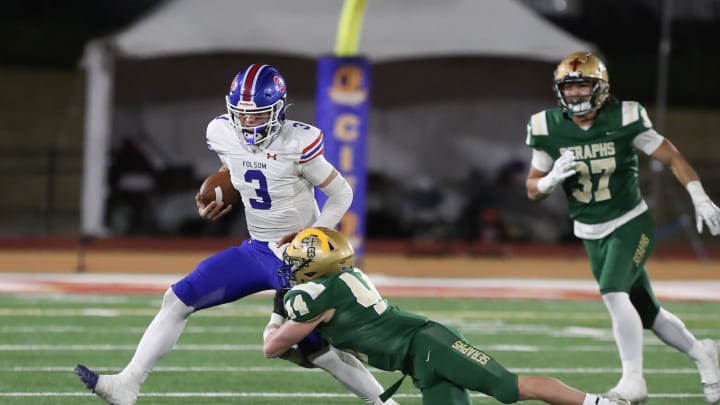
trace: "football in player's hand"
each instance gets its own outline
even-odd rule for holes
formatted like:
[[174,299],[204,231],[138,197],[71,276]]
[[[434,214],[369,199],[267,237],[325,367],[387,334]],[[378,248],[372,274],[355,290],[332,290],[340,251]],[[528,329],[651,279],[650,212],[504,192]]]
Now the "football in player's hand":
[[198,199],[204,204],[208,204],[213,201],[223,201],[225,205],[231,204],[234,205],[239,203],[241,198],[239,193],[232,185],[229,171],[219,171],[207,177],[203,182],[200,188]]

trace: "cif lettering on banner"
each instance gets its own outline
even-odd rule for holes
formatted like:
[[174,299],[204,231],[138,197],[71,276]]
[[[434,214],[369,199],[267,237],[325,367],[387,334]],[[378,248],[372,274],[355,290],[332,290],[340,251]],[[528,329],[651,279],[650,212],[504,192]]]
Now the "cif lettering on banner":
[[[340,222],[340,230],[349,237],[356,249],[356,255],[361,256],[365,231],[366,165],[367,124],[369,113],[369,62],[363,58],[339,58],[329,57],[320,60],[318,72],[319,98],[325,98],[325,103],[318,102],[318,125],[326,133],[325,148],[325,157],[336,166],[353,188],[354,196],[352,205]],[[324,78],[319,76],[325,71]]]

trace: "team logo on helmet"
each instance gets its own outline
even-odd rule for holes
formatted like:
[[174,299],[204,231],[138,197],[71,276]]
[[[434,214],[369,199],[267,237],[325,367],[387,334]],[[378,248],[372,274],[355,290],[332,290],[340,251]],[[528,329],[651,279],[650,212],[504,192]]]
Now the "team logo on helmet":
[[229,92],[232,93],[237,89],[238,83],[238,77],[237,76],[231,81],[230,88]]
[[278,85],[278,91],[283,92],[285,92],[285,84],[282,78],[276,75],[276,76],[273,77],[273,80],[276,85]]

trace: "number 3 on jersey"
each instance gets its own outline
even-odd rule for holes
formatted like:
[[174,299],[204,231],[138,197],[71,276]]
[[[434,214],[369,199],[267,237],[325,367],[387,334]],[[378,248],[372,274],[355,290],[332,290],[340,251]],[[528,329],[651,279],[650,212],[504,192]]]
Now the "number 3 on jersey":
[[[578,181],[581,187],[573,190],[572,196],[579,201],[584,203],[588,203],[594,198],[596,202],[608,200],[612,198],[609,187],[610,177],[616,168],[615,158],[603,158],[589,161],[590,165],[584,162],[577,161],[575,166],[579,176]],[[596,190],[593,192],[593,184],[591,178],[591,174],[600,174]]]
[[249,170],[245,172],[244,179],[246,183],[254,184],[255,192],[258,198],[250,198],[249,201],[252,208],[260,210],[269,210],[272,205],[270,196],[268,190],[268,186],[267,179],[261,170]]

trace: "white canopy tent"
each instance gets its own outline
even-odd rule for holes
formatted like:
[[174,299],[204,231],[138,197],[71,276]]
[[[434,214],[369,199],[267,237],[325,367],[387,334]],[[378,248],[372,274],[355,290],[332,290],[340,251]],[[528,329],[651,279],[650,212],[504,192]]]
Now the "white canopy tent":
[[[103,221],[107,191],[106,176],[108,156],[116,110],[116,94],[125,87],[127,82],[120,82],[116,74],[117,66],[124,61],[149,62],[172,58],[191,58],[220,54],[252,54],[281,55],[313,61],[320,56],[332,54],[342,4],[341,0],[168,0],[125,30],[109,37],[91,41],[86,47],[84,64],[87,70],[86,129],[82,202],[82,232],[87,235],[104,235],[106,231]],[[552,25],[515,0],[369,0],[365,14],[358,53],[372,60],[374,66],[396,66],[388,70],[397,73],[397,63],[414,60],[436,61],[445,58],[473,58],[482,57],[533,62],[555,63],[572,51],[594,48]],[[130,81],[140,81],[152,68],[134,69]],[[416,87],[422,86],[423,75],[417,72]],[[541,84],[549,89],[549,73],[541,72],[548,81]],[[399,73],[413,75],[405,67]],[[448,69],[451,75],[455,68],[453,63]],[[461,74],[467,66],[454,72]],[[391,117],[385,124],[393,126]],[[202,128],[211,116],[206,116]],[[222,79],[229,82],[231,75]],[[416,111],[412,114],[426,114]]]

